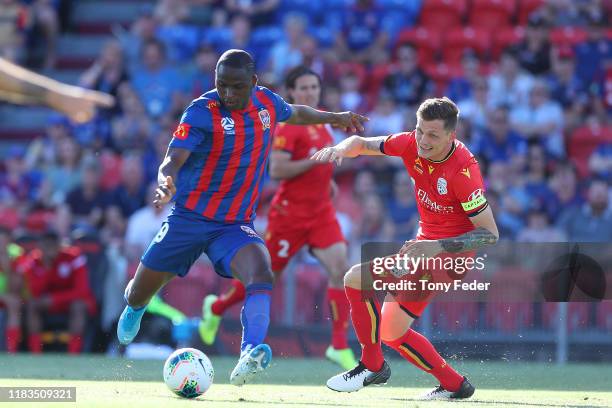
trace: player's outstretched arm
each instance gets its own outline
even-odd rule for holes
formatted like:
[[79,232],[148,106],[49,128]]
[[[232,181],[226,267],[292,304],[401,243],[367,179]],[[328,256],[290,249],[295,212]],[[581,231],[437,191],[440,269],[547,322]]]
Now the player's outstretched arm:
[[300,125],[319,124],[329,124],[333,126],[347,131],[353,133],[364,131],[364,123],[370,119],[366,117],[349,111],[336,113],[318,110],[308,106],[291,104],[292,113],[287,123]]
[[380,151],[380,146],[387,136],[381,136],[369,138],[353,135],[336,145],[336,146],[323,148],[315,153],[311,158],[311,159],[322,162],[336,162],[339,166],[343,158],[353,158],[362,155],[385,155]]
[[75,122],[86,122],[94,116],[96,107],[112,107],[115,101],[112,95],[62,83],[45,76],[37,74],[12,63],[0,57],[0,99],[13,103],[20,104],[45,105],[67,115]]
[[160,166],[158,172],[158,185],[153,203],[158,208],[169,202],[176,193],[176,187],[174,182],[177,178],[180,169],[188,158],[191,153],[189,150],[181,148],[175,148],[169,147],[163,162]]
[[285,151],[279,150],[272,150],[270,157],[269,173],[271,178],[276,179],[288,179],[293,178],[311,169],[311,168],[319,163],[311,159],[291,160],[291,154]]

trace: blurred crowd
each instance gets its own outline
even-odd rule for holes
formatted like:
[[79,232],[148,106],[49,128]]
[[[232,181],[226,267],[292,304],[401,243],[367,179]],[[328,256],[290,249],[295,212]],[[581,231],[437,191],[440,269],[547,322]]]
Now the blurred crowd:
[[[52,229],[66,242],[84,236],[96,238],[110,253],[111,269],[135,264],[170,209],[156,209],[150,204],[159,165],[182,111],[191,99],[214,87],[214,66],[220,53],[229,48],[244,48],[255,56],[260,83],[283,93],[283,74],[296,64],[308,65],[323,77],[323,108],[335,111],[353,110],[371,117],[365,135],[374,136],[415,129],[415,110],[426,97],[447,95],[457,103],[461,112],[457,137],[477,155],[486,181],[487,194],[503,239],[532,242],[579,241],[612,242],[612,212],[610,180],[612,169],[612,40],[609,24],[610,2],[595,0],[490,1],[312,0],[161,0],[145,8],[127,29],[117,27],[95,61],[80,75],[80,85],[115,95],[119,104],[101,112],[92,122],[78,126],[58,114],[50,118],[44,134],[27,144],[10,146],[0,163],[0,223],[27,246],[28,238]],[[340,190],[337,203],[343,228],[352,246],[351,260],[359,260],[359,244],[369,241],[406,240],[415,234],[418,218],[412,185],[401,162],[395,159],[375,157],[347,161],[336,171]],[[71,1],[55,0],[0,0],[0,55],[49,69],[56,63],[56,45],[61,32],[70,30]],[[267,206],[276,184],[268,179],[256,224],[260,233],[264,231]],[[480,4],[511,4],[510,8],[479,18]],[[192,24],[195,11],[207,22],[203,25]],[[337,132],[336,141],[347,136]]]

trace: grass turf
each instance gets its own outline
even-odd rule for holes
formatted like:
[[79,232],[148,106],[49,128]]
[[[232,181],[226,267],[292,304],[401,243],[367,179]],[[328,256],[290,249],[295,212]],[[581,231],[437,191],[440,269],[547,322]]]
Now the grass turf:
[[[452,363],[458,370],[468,376],[477,389],[476,394],[468,401],[443,403],[417,401],[416,397],[436,385],[434,379],[399,359],[391,360],[392,376],[388,384],[382,387],[369,387],[357,393],[346,394],[329,391],[324,385],[327,378],[339,371],[334,365],[325,361],[313,359],[274,359],[271,367],[258,378],[255,384],[237,388],[228,384],[229,373],[236,362],[233,358],[213,356],[212,360],[215,371],[215,383],[205,395],[193,401],[181,399],[170,392],[163,383],[161,376],[163,361],[131,360],[98,356],[73,356],[46,354],[41,356],[21,355],[0,357],[0,386],[77,386],[77,403],[52,403],[52,407],[145,407],[149,408],[183,406],[239,407],[375,407],[435,407],[459,403],[462,407],[575,406],[612,406],[612,369],[606,364],[572,364],[565,366],[540,363],[506,362],[476,362],[460,361]],[[41,407],[40,403],[19,403],[19,407]],[[0,402],[0,408],[8,405]]]

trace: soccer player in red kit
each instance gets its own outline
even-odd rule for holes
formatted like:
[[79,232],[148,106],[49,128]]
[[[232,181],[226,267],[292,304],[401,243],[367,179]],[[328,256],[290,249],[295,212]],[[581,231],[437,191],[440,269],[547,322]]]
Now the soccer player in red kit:
[[[349,304],[343,288],[343,275],[347,268],[347,246],[339,225],[332,199],[335,188],[333,180],[333,164],[309,160],[312,154],[323,147],[333,145],[333,139],[329,128],[324,125],[302,126],[280,123],[274,136],[269,171],[272,178],[282,180],[272,201],[265,238],[266,246],[270,253],[273,273],[280,274],[285,268],[290,260],[302,247],[307,246],[329,274],[328,298],[332,317],[332,341],[326,352],[326,357],[346,369],[352,368],[357,362],[347,340],[349,316]],[[203,306],[203,320],[198,328],[203,342],[210,345],[214,342],[222,314],[231,306],[243,301],[245,296],[245,288],[239,280],[233,280],[230,290],[222,296],[210,295],[205,298]],[[321,81],[317,73],[306,67],[299,66],[288,72],[285,83],[291,102],[316,108],[320,101]]]
[[[408,173],[414,181],[414,188],[420,216],[419,229],[416,240],[407,241],[399,252],[413,258],[422,257],[429,258],[445,253],[451,255],[463,253],[496,243],[498,232],[492,212],[485,199],[483,182],[477,161],[465,145],[454,138],[459,112],[455,104],[446,97],[425,100],[418,109],[416,130],[387,136],[368,138],[353,136],[335,146],[318,151],[312,158],[325,162],[336,161],[361,155],[387,155],[401,157]],[[371,263],[352,266],[344,278],[345,289],[351,306],[351,315],[356,333],[362,348],[360,363],[353,369],[330,378],[326,385],[333,390],[343,392],[357,391],[367,385],[386,383],[390,375],[390,369],[382,354],[381,341],[398,352],[416,367],[436,377],[441,385],[422,397],[426,399],[458,399],[471,397],[475,389],[465,377],[457,373],[439,354],[429,340],[411,328],[413,321],[418,318],[431,300],[431,295],[420,301],[388,298],[382,310],[371,286]]]
[[85,257],[77,247],[61,246],[58,235],[53,232],[47,232],[41,237],[38,248],[30,252],[18,265],[18,271],[24,275],[31,297],[27,304],[28,345],[31,352],[39,354],[42,350],[41,334],[43,314],[67,314],[69,319],[69,327],[70,337],[68,341],[68,352],[74,354],[80,352],[82,347],[82,338],[88,316],[94,315],[96,311],[96,303],[90,287]]

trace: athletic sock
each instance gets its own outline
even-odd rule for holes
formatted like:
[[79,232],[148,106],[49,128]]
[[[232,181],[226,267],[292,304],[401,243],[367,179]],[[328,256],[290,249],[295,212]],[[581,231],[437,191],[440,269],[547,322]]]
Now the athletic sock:
[[410,328],[404,335],[399,338],[392,341],[385,341],[385,344],[397,351],[403,357],[418,368],[434,376],[439,381],[441,386],[446,390],[454,392],[459,389],[464,378],[452,368],[440,355],[435,348],[427,338]]
[[73,335],[71,334],[68,341],[68,352],[71,354],[78,354],[81,352],[82,346],[82,340],[81,336],[77,335]]
[[381,310],[379,302],[375,297],[373,291],[366,292],[346,286],[345,289],[346,295],[350,304],[350,311],[353,324],[357,337],[362,347],[361,362],[371,371],[379,371],[384,363],[384,359],[381,346],[380,335]]
[[247,345],[256,346],[262,343],[267,333],[270,320],[270,295],[273,284],[265,283],[256,283],[249,285],[246,289],[246,298],[241,313],[241,321],[243,328],[241,351],[245,349]]
[[40,333],[33,333],[28,335],[28,346],[31,353],[38,354],[42,352],[42,341]]
[[246,293],[244,285],[237,279],[233,279],[229,290],[218,298],[211,306],[212,313],[219,316],[223,315],[226,310],[232,306],[244,300]]
[[22,334],[21,332],[21,328],[17,326],[12,327],[7,327],[5,333],[6,337],[7,353],[17,353],[21,339]]
[[350,305],[345,292],[343,289],[335,288],[328,288],[327,291],[332,320],[332,347],[337,350],[348,348],[347,330],[348,330],[350,311]]

